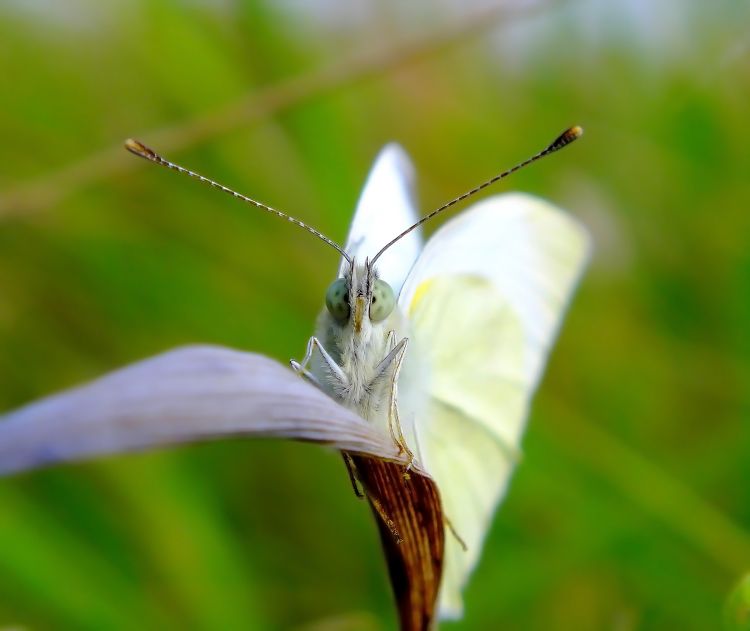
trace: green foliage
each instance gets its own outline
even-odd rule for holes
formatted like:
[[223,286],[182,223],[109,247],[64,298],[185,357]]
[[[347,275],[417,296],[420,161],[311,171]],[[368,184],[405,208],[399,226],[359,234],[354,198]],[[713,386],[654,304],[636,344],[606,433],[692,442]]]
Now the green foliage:
[[750,575],[746,575],[739,583],[732,592],[726,604],[725,611],[725,619],[727,631],[747,631],[750,627]]
[[[335,253],[298,229],[138,160],[117,147],[129,135],[150,143],[174,159],[295,215],[341,241],[369,164],[381,144],[398,139],[417,164],[421,207],[425,212],[531,153],[568,125],[581,123],[587,135],[572,148],[520,174],[505,187],[532,191],[568,207],[591,227],[598,249],[564,327],[531,416],[522,462],[490,534],[485,556],[467,591],[467,616],[451,629],[717,629],[726,593],[750,564],[750,326],[750,205],[747,44],[745,3],[682,3],[651,32],[622,17],[626,5],[581,21],[591,3],[571,2],[533,19],[515,18],[484,36],[255,118],[253,123],[199,127],[204,116],[275,83],[335,64],[358,51],[394,47],[399,38],[461,19],[429,10],[430,25],[399,17],[398,3],[378,5],[365,22],[321,7],[312,26],[288,7],[298,3],[149,1],[101,3],[80,0],[61,10],[54,2],[0,5],[0,371],[0,408],[6,409],[182,343],[214,342],[288,359],[300,357],[337,266]],[[0,481],[0,623],[37,629],[286,628],[347,616],[353,628],[392,628],[395,620],[374,525],[364,504],[355,501],[338,455],[309,446],[228,442],[64,467]]]

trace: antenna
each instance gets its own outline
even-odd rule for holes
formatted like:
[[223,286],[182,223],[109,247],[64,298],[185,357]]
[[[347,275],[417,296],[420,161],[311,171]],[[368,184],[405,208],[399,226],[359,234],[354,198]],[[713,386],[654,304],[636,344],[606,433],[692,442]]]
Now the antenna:
[[254,200],[202,175],[167,160],[145,145],[134,139],[127,139],[124,144],[127,150],[139,157],[191,177],[222,191],[238,199],[286,220],[308,231],[335,249],[352,265],[352,259],[344,250],[332,240],[310,226],[295,218],[260,202]]
[[375,255],[370,263],[371,267],[384,252],[402,238],[421,225],[454,205],[479,192],[485,188],[538,160],[561,149],[582,136],[584,130],[579,126],[573,126],[565,131],[543,150],[513,167],[497,175],[436,209],[402,232],[389,242]]

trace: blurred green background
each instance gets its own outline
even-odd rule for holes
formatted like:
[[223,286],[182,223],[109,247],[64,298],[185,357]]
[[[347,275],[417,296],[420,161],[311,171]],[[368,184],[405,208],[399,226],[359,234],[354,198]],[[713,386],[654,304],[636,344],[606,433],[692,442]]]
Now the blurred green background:
[[[481,2],[367,2],[239,0],[3,1],[0,7],[0,409],[7,409],[180,344],[210,341],[283,359],[300,356],[338,262],[334,253],[304,232],[126,154],[120,141],[134,135],[174,159],[296,215],[341,242],[371,159],[387,140],[402,142],[417,164],[420,203],[423,213],[537,150],[568,125],[581,123],[588,133],[576,146],[515,176],[505,187],[538,193],[568,208],[592,229],[597,253],[573,303],[532,412],[521,464],[492,528],[481,564],[466,591],[466,619],[445,629],[720,629],[724,601],[750,563],[750,53],[750,8],[746,2],[663,1],[508,3],[504,14]],[[366,506],[355,499],[339,456],[309,445],[235,441],[108,459],[0,480],[0,624],[35,629],[393,629],[395,618],[375,527]]]

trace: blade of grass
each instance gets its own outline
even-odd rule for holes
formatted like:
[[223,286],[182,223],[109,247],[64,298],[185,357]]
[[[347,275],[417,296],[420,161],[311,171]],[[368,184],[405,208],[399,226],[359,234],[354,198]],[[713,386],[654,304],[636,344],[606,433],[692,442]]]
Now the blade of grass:
[[[179,458],[143,457],[134,462],[103,462],[100,470],[120,504],[119,511],[129,516],[125,524],[136,556],[153,567],[159,579],[183,614],[181,619],[203,628],[243,628],[250,624],[259,631],[268,628],[260,601],[256,595],[259,580],[253,575],[253,568],[243,564],[234,532],[222,517],[222,511],[215,499],[220,490],[210,486],[210,482]],[[144,492],[144,482],[150,480],[148,492]]]
[[119,629],[127,626],[121,615],[124,610],[130,611],[134,619],[149,620],[156,625],[166,624],[170,618],[161,605],[143,598],[139,586],[109,559],[99,556],[93,552],[91,547],[64,524],[50,518],[49,514],[44,508],[29,500],[11,485],[3,483],[0,487],[0,502],[3,508],[0,512],[0,572],[4,577],[12,576],[12,584],[4,586],[22,608],[27,608],[42,619],[49,618],[69,628],[93,627]]
[[567,409],[561,402],[550,403],[548,398],[546,403],[550,410],[549,418],[559,419],[557,423],[540,424],[555,440],[578,459],[608,481],[633,503],[658,518],[733,576],[740,574],[750,565],[750,538],[744,530],[718,509],[712,506],[679,480],[604,430]]

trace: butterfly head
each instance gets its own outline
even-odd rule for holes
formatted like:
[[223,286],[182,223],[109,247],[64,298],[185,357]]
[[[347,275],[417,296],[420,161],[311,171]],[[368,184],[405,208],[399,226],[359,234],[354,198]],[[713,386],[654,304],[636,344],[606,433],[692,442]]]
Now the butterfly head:
[[378,277],[377,271],[366,261],[363,266],[352,261],[343,277],[337,279],[329,287],[326,293],[326,307],[331,316],[342,326],[351,325],[356,335],[370,330],[372,326],[385,320],[392,312],[396,302],[393,290],[388,283]]

